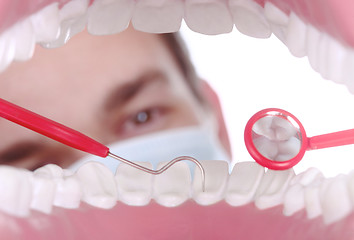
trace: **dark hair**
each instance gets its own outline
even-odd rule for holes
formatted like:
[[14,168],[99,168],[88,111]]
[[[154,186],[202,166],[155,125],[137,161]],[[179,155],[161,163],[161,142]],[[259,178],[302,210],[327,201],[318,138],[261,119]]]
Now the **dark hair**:
[[201,82],[197,75],[195,68],[190,58],[188,50],[184,41],[178,32],[170,33],[160,34],[161,37],[170,51],[174,57],[184,76],[187,84],[190,88],[195,97],[202,103],[205,102],[202,94],[201,87]]

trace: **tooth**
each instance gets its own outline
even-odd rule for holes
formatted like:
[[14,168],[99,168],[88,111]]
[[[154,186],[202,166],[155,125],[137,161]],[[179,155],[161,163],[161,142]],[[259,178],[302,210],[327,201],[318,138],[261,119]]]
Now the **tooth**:
[[70,169],[63,169],[63,176],[66,177],[74,175],[74,172]]
[[349,193],[347,187],[346,176],[342,175],[338,175],[338,176],[332,179],[325,188],[324,191],[321,202],[323,211],[323,216],[325,224],[330,224],[339,220],[345,217],[351,212],[352,208],[352,204],[350,200]]
[[48,177],[55,178],[62,178],[63,176],[63,170],[60,166],[53,164],[48,164],[35,170],[34,173],[36,176],[45,177],[50,178]]
[[228,163],[224,161],[214,161],[207,160],[200,162],[204,168],[205,172],[205,192],[202,191],[202,182],[201,173],[199,168],[195,168],[193,184],[193,197],[196,202],[201,205],[209,205],[217,202],[223,198],[226,187],[228,176]]
[[303,172],[297,175],[291,180],[289,188],[285,194],[284,199],[284,209],[283,211],[284,215],[289,216],[293,215],[296,212],[306,207],[307,213],[308,218],[313,218],[318,216],[322,214],[319,197],[319,193],[318,188],[319,184],[324,178],[323,174],[319,170],[315,168],[310,168]]
[[97,0],[89,7],[88,14],[88,25],[87,23],[88,32],[95,35],[102,35],[113,34],[121,32],[127,28],[133,12],[134,8],[134,1],[128,0]]
[[81,188],[83,193],[82,200],[86,202],[91,205],[101,208],[109,209],[116,205],[117,197],[117,190],[113,174],[110,170],[103,165],[99,163],[95,162],[89,162],[84,165],[77,170],[76,175],[81,185]]
[[229,4],[230,10],[233,16],[233,20],[237,29],[242,33],[249,36],[257,38],[268,38],[271,36],[271,32],[269,24],[264,15],[263,9],[260,5],[255,2],[251,0],[229,0]]
[[301,147],[301,143],[300,140],[295,137],[291,137],[290,139],[286,141],[282,141],[278,143],[278,150],[280,154],[277,155],[275,159],[277,161],[285,161],[295,157],[299,152]]
[[321,37],[321,33],[314,27],[312,25],[308,25],[307,29],[306,40],[306,50],[309,62],[311,66],[314,70],[318,72],[319,71],[318,62],[318,58],[317,54],[318,50],[318,45],[320,41]]
[[326,78],[338,83],[343,82],[343,77],[342,75],[344,71],[343,70],[343,66],[347,49],[344,48],[338,41],[333,38],[329,36],[328,36],[327,40],[328,42],[328,46],[326,50],[325,49],[326,55],[326,66],[325,71],[326,69],[326,75],[325,73]]
[[321,75],[322,77],[326,79],[326,67],[327,69],[326,60],[326,53],[328,46],[328,37],[325,33],[321,33],[321,36],[319,41],[317,45],[317,62],[318,70],[317,70]]
[[232,18],[227,5],[226,0],[185,0],[185,14],[184,18],[186,23],[190,29],[196,32],[212,35],[216,34],[227,33],[231,32],[233,27],[233,23]]
[[272,128],[274,129],[275,133],[275,139],[280,140],[287,140],[292,137],[295,136],[296,136],[297,131],[296,129],[289,121],[279,117],[274,117],[272,123]]
[[[346,54],[345,59],[343,62],[343,81],[346,86],[347,86],[349,91],[353,94],[354,94],[354,66],[354,51],[353,49],[349,49]],[[1,64],[0,66],[1,68]]]
[[16,27],[13,27],[13,32],[15,39],[16,45],[16,49],[14,57],[15,60],[24,61],[28,60],[33,56],[35,45],[35,37],[32,24],[30,20],[26,19],[16,24]]
[[324,177],[321,171],[316,168],[310,168],[305,171],[295,176],[291,181],[291,185],[293,185],[297,183],[301,184],[303,186],[307,186],[316,181],[321,180],[324,178]]
[[[142,206],[146,205],[150,202],[152,195],[152,186],[154,177],[153,175],[132,167],[126,164],[119,164],[116,173],[115,177],[119,199],[121,201],[128,205],[137,206]],[[152,168],[152,164],[148,162],[138,162],[137,164],[145,167],[150,169]]]
[[295,56],[298,57],[302,57],[306,56],[306,41],[307,27],[306,25],[295,13],[291,12],[289,18],[289,20],[287,32],[285,40],[286,45],[291,53]]
[[6,69],[10,64],[13,60],[15,55],[16,47],[15,43],[13,40],[13,34],[11,30],[11,29],[1,34],[3,35],[0,36],[0,72]]
[[274,160],[278,154],[278,146],[276,142],[270,141],[268,138],[261,136],[253,140],[255,146],[258,152],[265,157],[269,159]]
[[31,172],[20,169],[15,168],[6,166],[0,166],[0,210],[6,213],[17,216],[23,217],[29,215],[30,211],[30,206],[32,198],[32,192],[31,179],[32,177]]
[[47,6],[37,13],[32,15],[30,18],[31,23],[32,23],[35,36],[36,42],[50,42],[56,40],[59,34],[59,30],[60,26],[59,21],[59,12],[58,3],[54,3]]
[[183,2],[179,0],[138,0],[135,7],[134,12],[132,19],[132,23],[135,29],[146,32],[155,33],[161,33],[174,32],[180,30],[181,23],[183,16]]
[[308,219],[313,219],[321,215],[322,215],[322,210],[320,198],[320,189],[321,181],[316,181],[312,184],[311,184],[305,188],[305,193],[304,191],[305,199],[305,206],[307,214]]
[[295,184],[290,187],[286,192],[284,196],[284,205],[283,214],[286,216],[290,216],[299,211],[305,207],[304,187],[300,184]]
[[230,176],[226,193],[225,199],[230,205],[235,206],[241,206],[246,204],[252,201],[259,185],[264,174],[264,168],[258,164],[254,162],[239,162],[241,163],[236,163]]
[[64,208],[73,209],[78,208],[80,205],[82,194],[80,184],[76,176],[67,176],[63,178],[58,178],[54,179],[56,186],[55,199],[54,197],[53,205]]
[[273,121],[273,117],[263,117],[256,122],[252,128],[253,131],[259,135],[261,135],[266,137],[269,139],[275,139],[275,133],[273,129],[271,128]]
[[[35,170],[34,175],[38,178],[51,180],[55,185],[54,199],[52,201],[53,205],[55,206],[72,209],[79,207],[81,199],[82,192],[81,191],[80,184],[76,177],[74,177],[72,171],[67,169],[63,169],[59,166],[54,164],[48,164],[44,166]],[[48,203],[49,205],[49,198]]]
[[270,28],[274,34],[280,40],[284,43],[285,42],[287,29],[289,18],[286,14],[270,2],[266,2],[264,6],[264,13],[270,25]]
[[[190,198],[191,190],[191,172],[189,167],[187,163],[183,162],[178,162],[170,168],[163,173],[155,176],[154,186],[153,189],[154,195],[154,199],[160,204],[167,207],[173,207],[177,206],[181,204]],[[158,169],[164,166],[168,162],[162,162],[158,164]]]
[[58,18],[60,21],[60,30],[58,34],[57,38],[50,41],[43,41],[42,46],[48,48],[54,48],[59,47],[65,44],[71,37],[80,32],[84,30],[86,25],[87,19],[86,12],[87,14],[88,0],[73,0],[64,5],[61,9],[59,13]]
[[55,195],[56,189],[56,185],[52,178],[44,177],[35,173],[33,175],[33,182],[32,180],[33,188],[33,194],[31,204],[31,209],[33,209],[47,214],[51,213]]
[[256,193],[255,201],[255,205],[260,209],[264,209],[276,206],[283,202],[284,194],[290,182],[294,175],[293,169],[290,169],[282,171],[275,171],[269,169],[265,174]]
[[348,190],[352,204],[353,206],[354,204],[354,170],[352,171],[348,174],[348,179],[347,184]]

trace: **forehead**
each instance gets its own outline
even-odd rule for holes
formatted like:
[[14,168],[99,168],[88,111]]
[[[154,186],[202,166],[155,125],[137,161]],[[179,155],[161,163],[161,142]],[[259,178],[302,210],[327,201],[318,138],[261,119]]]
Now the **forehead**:
[[70,90],[76,88],[81,89],[84,85],[87,89],[89,83],[102,86],[113,81],[121,83],[137,78],[145,71],[160,69],[168,71],[175,65],[174,59],[159,35],[149,34],[136,31],[129,27],[125,32],[114,35],[104,36],[93,36],[85,32],[79,34],[72,39],[65,46],[55,49],[43,49],[41,46],[36,48],[34,56],[30,61],[22,63],[16,62],[5,72],[0,75],[0,92],[3,97],[16,102],[20,96],[26,95],[29,99],[31,94],[37,95],[38,90],[42,94],[46,91],[55,91],[66,88]]

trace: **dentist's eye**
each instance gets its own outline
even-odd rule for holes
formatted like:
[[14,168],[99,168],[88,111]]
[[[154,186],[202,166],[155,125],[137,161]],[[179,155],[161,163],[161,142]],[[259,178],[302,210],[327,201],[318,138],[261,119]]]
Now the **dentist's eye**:
[[141,134],[159,129],[164,125],[167,110],[163,108],[156,107],[154,108],[149,108],[142,110],[130,115],[126,118],[125,118],[123,122],[120,126],[119,133],[125,136],[129,136]]
[[145,110],[147,111],[142,111],[136,114],[132,120],[133,120],[134,124],[136,124],[137,125],[146,123],[151,120],[154,116],[154,113],[156,116],[156,112],[155,111]]

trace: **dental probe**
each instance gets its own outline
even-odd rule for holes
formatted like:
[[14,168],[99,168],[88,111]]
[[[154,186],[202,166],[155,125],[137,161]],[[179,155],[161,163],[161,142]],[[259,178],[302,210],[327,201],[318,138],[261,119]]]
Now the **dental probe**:
[[177,157],[158,170],[154,170],[144,167],[114,154],[110,152],[108,147],[81,133],[73,129],[28,110],[0,98],[0,116],[8,120],[27,128],[52,139],[79,150],[105,158],[108,156],[145,172],[155,175],[161,174],[177,162],[185,160],[194,162],[198,166],[201,171],[202,181],[202,191],[205,192],[205,172],[203,167],[199,161],[192,157],[186,156]]

